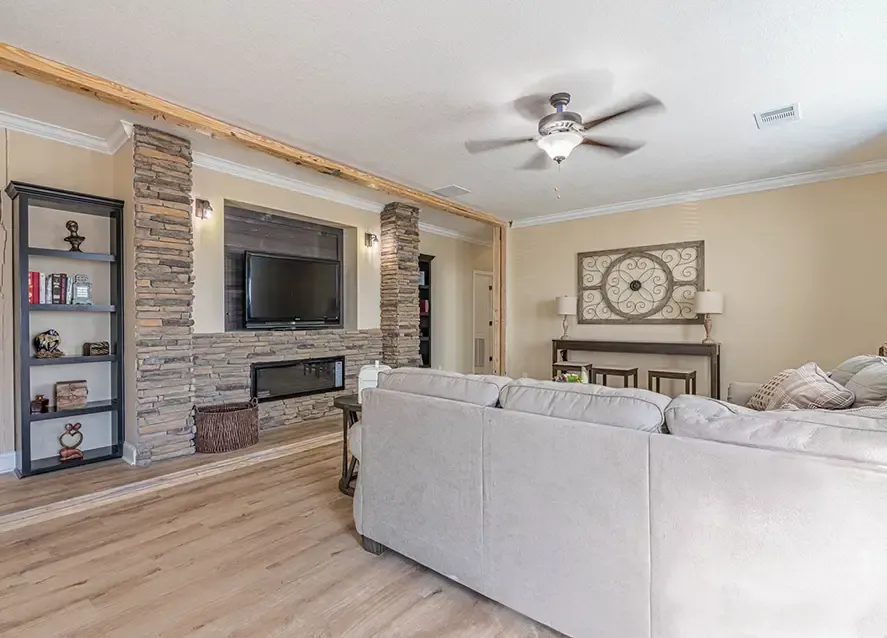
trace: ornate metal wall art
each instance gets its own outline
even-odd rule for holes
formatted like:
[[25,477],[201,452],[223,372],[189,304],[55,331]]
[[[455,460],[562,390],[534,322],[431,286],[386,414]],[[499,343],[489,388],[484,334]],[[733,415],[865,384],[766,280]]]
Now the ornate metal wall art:
[[635,324],[646,323],[669,324],[700,324],[704,318],[695,314],[693,304],[696,291],[704,289],[704,241],[676,243],[580,253],[578,257],[579,309],[578,323],[583,324]]

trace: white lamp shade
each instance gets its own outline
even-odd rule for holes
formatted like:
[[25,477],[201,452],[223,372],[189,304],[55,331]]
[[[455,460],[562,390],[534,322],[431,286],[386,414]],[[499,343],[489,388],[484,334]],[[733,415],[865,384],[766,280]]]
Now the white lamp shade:
[[567,158],[575,147],[582,143],[583,137],[579,133],[569,131],[548,134],[542,137],[537,142],[537,146],[545,152],[552,159],[556,161],[561,161]]
[[722,293],[710,291],[698,291],[695,296],[695,312],[698,314],[723,314],[724,299]]
[[560,315],[564,315],[575,316],[577,313],[577,297],[572,296],[557,297],[557,313]]

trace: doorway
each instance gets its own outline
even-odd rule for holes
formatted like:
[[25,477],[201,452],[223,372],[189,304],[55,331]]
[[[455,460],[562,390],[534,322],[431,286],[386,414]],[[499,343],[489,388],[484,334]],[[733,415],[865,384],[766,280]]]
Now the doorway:
[[493,300],[493,273],[474,270],[473,276],[473,373],[478,374],[492,374]]

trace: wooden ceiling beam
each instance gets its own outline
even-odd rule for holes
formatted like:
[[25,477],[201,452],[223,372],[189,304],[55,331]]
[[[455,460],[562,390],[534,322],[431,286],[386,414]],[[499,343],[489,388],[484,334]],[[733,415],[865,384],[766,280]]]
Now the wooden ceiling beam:
[[496,227],[505,227],[506,222],[490,214],[467,207],[447,199],[347,166],[264,136],[114,82],[90,74],[4,43],[0,43],[0,70],[5,70],[27,78],[75,92],[88,95],[101,101],[154,117],[220,139],[232,141],[307,168],[423,205],[442,210]]

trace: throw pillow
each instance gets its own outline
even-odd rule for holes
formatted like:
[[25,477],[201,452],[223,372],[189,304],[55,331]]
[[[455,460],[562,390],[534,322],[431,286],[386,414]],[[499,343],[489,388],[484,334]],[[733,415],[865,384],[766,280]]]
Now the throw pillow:
[[779,386],[776,390],[767,409],[821,409],[838,410],[848,408],[853,404],[855,397],[852,391],[832,379],[820,368],[815,363],[810,362],[791,372]]
[[756,391],[747,402],[746,406],[751,409],[761,411],[767,409],[771,402],[776,391],[783,382],[794,370],[792,369],[786,369],[776,374]]
[[830,378],[840,384],[846,386],[852,376],[869,366],[878,363],[887,364],[887,358],[874,355],[859,355],[850,358],[842,363],[836,368],[829,373]]
[[875,363],[865,367],[851,377],[849,381],[845,384],[846,388],[854,393],[855,397],[854,407],[872,406],[879,405],[887,401],[887,363]]

